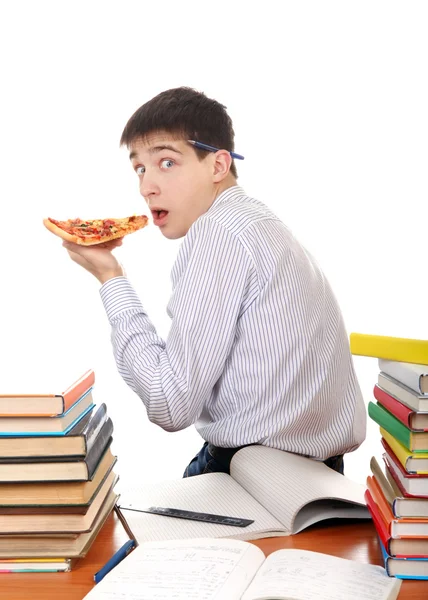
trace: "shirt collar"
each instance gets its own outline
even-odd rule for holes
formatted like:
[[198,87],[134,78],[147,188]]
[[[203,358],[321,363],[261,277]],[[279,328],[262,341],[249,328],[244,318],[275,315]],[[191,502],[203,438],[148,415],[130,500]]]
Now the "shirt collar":
[[208,212],[212,209],[219,204],[235,199],[239,197],[245,196],[245,190],[240,186],[236,185],[228,188],[221,193],[214,201],[208,211]]

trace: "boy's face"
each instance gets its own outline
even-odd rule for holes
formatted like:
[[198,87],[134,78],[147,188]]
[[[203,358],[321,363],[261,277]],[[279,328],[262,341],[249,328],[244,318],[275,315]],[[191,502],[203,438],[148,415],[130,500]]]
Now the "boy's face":
[[178,140],[168,133],[156,132],[143,139],[136,140],[129,146],[132,165],[139,178],[140,192],[145,199],[152,214],[154,224],[159,227],[163,235],[171,240],[183,237],[195,221],[210,208],[219,190],[218,172],[216,153],[210,153],[204,160],[199,160],[192,146],[185,139]]

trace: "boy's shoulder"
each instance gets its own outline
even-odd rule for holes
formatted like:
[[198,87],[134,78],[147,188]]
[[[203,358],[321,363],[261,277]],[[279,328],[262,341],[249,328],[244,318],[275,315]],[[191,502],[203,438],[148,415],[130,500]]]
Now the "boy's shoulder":
[[244,231],[250,226],[258,222],[270,220],[271,221],[279,221],[278,217],[262,202],[250,196],[246,195],[242,188],[234,187],[228,194],[228,189],[215,201],[211,207],[202,217],[202,219],[213,221],[229,230],[230,232],[238,235]]

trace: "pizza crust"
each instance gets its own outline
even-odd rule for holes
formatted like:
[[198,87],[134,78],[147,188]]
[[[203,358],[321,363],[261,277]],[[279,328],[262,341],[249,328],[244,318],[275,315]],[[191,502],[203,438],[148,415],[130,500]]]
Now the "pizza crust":
[[[59,237],[69,242],[85,246],[90,246],[108,242],[109,241],[123,237],[141,229],[147,225],[148,219],[146,216],[142,215],[134,218],[133,223],[137,225],[136,229],[129,228],[131,229],[128,231],[119,231],[96,239],[88,237],[89,238],[84,238],[68,233],[47,218],[43,219],[43,223],[47,229]],[[117,219],[118,222],[123,221],[126,219]]]
[[72,235],[60,228],[49,220],[46,218],[42,220],[46,228],[56,235],[67,241],[74,243],[79,244],[79,240],[78,236]]

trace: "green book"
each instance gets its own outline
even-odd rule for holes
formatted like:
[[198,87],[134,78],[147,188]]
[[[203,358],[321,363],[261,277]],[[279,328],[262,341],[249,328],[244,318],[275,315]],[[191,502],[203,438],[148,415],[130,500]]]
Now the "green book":
[[411,452],[428,452],[428,431],[412,431],[382,406],[378,403],[369,402],[368,409],[369,416],[373,420],[389,433],[402,444]]

